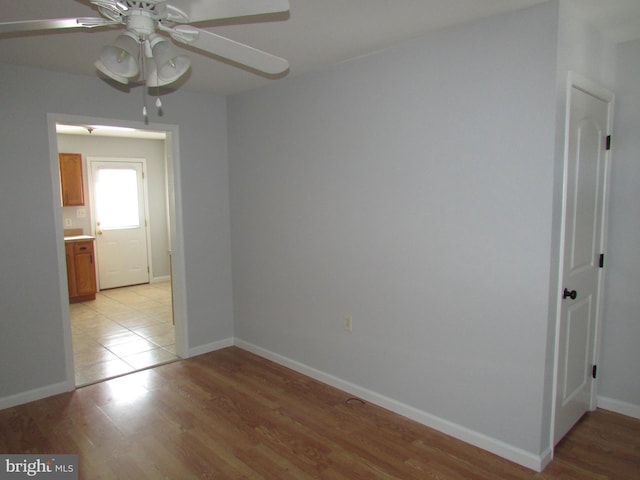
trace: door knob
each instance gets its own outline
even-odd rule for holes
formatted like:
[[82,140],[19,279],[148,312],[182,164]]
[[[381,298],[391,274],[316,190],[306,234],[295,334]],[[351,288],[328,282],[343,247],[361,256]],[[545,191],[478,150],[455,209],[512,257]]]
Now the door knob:
[[569,291],[569,289],[565,288],[563,294],[563,299],[565,299],[569,297],[572,299],[576,299],[577,297],[577,291],[575,290]]

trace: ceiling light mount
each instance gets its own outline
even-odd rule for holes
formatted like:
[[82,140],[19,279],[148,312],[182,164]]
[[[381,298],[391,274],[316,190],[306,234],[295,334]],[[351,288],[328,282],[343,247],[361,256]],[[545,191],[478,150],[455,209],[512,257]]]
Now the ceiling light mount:
[[131,32],[135,32],[136,35],[141,38],[145,38],[155,33],[156,29],[156,22],[148,12],[144,10],[132,10],[130,15],[126,16],[126,22],[127,30]]

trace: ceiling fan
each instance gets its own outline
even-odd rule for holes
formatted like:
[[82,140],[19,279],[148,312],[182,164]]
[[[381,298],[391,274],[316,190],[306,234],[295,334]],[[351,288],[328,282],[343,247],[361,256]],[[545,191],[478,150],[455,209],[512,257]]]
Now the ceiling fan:
[[103,48],[100,57],[95,63],[97,69],[115,81],[125,84],[140,79],[149,87],[158,87],[171,84],[184,75],[190,68],[190,59],[186,54],[176,49],[166,36],[178,42],[270,75],[276,75],[284,72],[290,67],[287,60],[188,24],[198,22],[248,16],[287,12],[289,8],[289,0],[90,0],[102,16],[90,17],[0,22],[0,34],[6,33],[64,29],[124,26],[125,31],[118,36],[113,44]]

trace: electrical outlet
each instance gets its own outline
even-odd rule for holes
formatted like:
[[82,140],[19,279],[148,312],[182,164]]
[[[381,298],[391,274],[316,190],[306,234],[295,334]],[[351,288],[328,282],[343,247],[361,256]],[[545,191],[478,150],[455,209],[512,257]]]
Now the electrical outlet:
[[72,227],[72,219],[70,218],[65,218],[64,221],[64,226],[67,227]]
[[344,319],[344,330],[348,332],[351,332],[352,330],[352,317],[351,315],[347,315]]

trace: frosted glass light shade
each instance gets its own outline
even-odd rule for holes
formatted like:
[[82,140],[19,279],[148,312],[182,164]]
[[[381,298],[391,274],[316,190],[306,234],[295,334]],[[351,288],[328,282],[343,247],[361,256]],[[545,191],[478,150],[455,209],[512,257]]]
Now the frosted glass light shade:
[[190,59],[188,56],[178,52],[169,41],[161,38],[155,38],[151,40],[151,47],[153,55],[153,62],[149,62],[149,71],[147,77],[147,85],[151,87],[162,86],[170,84],[178,79],[187,72],[190,67]]
[[126,32],[118,36],[113,45],[105,46],[102,50],[99,60],[94,63],[97,69],[112,79],[124,84],[128,84],[129,80],[136,78],[139,74],[138,56],[139,48],[138,40],[130,32]]

